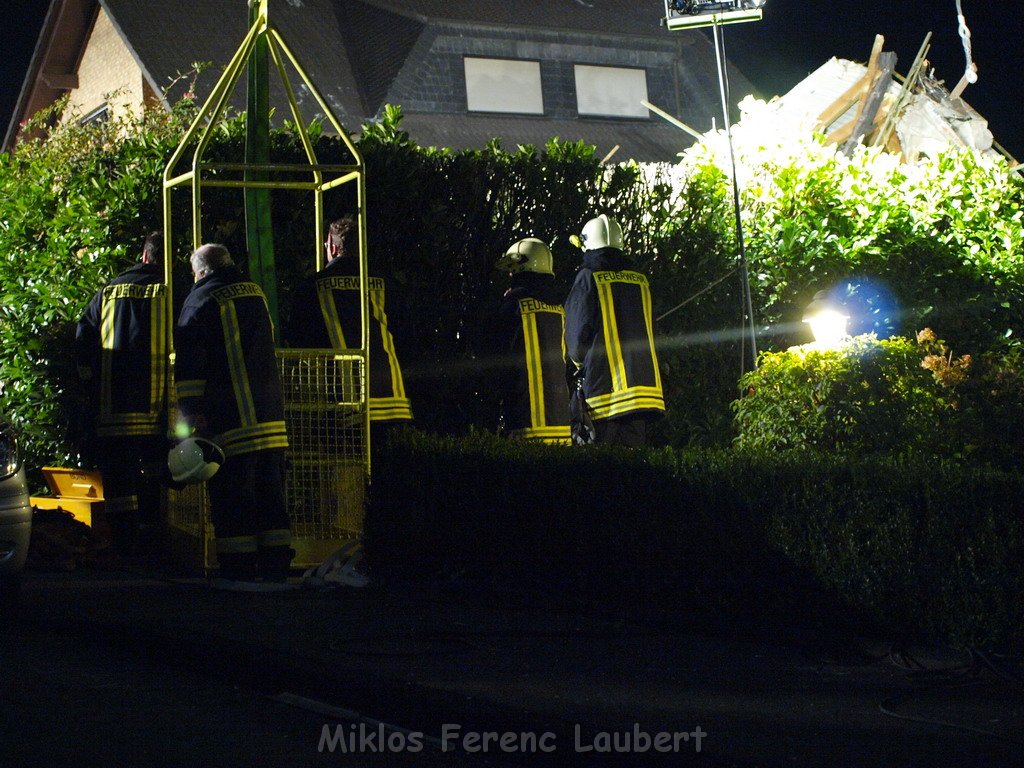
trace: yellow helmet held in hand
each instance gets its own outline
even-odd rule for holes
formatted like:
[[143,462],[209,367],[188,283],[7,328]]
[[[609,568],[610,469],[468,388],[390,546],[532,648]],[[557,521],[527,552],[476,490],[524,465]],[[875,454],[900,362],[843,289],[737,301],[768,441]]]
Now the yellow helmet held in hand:
[[523,272],[525,271],[553,275],[553,261],[550,249],[543,241],[537,238],[526,238],[515,242],[495,264],[496,269],[513,273]]
[[587,222],[579,238],[581,247],[585,250],[596,250],[602,248],[611,247],[623,250],[622,230],[617,221],[604,213]]

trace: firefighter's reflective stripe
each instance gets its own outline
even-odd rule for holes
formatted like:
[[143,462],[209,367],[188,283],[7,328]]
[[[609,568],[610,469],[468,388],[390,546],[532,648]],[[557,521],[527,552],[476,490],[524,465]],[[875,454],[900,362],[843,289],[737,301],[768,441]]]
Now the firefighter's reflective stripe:
[[154,415],[141,413],[117,413],[110,416],[107,420],[108,423],[115,426],[136,426],[153,425],[158,421],[158,417]]
[[243,279],[234,266],[221,269],[197,282],[183,305],[176,331],[176,370],[180,377],[175,389],[182,422],[188,423],[195,417],[202,417],[208,437],[222,449],[227,458],[288,447],[281,389],[273,343],[273,335],[265,298],[259,286]]
[[288,443],[285,422],[281,420],[246,426],[225,431],[214,438],[214,442],[221,447],[226,457],[232,456],[259,450],[278,448],[288,448]]
[[[388,322],[385,310],[385,296],[384,281],[380,278],[370,277],[368,297],[371,316],[374,322],[371,326],[371,333],[377,333],[386,363],[388,373],[386,385],[390,392],[385,396],[376,396],[371,393],[368,399],[369,417],[371,421],[409,420],[413,418],[410,400],[407,396],[393,337],[388,328]],[[335,291],[358,291],[360,283],[358,277],[348,276],[320,277],[316,282],[317,296],[326,329],[332,348],[339,350],[356,349],[357,339],[347,339],[337,302]],[[375,371],[380,370],[381,363],[375,359],[371,363]]]
[[139,436],[160,434],[162,430],[162,420],[159,415],[127,413],[123,414],[113,414],[106,419],[103,424],[97,425],[96,434],[100,436]]
[[168,378],[168,358],[167,341],[169,333],[166,308],[167,294],[164,285],[158,285],[159,296],[154,298],[150,305],[150,342],[151,368],[150,409],[152,413],[158,413],[162,410],[166,396],[166,389]]
[[638,410],[664,410],[664,398],[660,388],[638,386],[629,388],[626,393],[614,393],[589,397],[587,401],[592,410],[592,418],[601,419],[619,416]]
[[215,538],[215,548],[218,554],[249,554],[257,552],[258,548],[257,536],[236,536],[236,537]]
[[644,410],[665,411],[662,383],[654,343],[651,296],[647,279],[642,273],[625,270],[593,272],[601,316],[602,339],[610,375],[610,392],[589,395],[586,399],[595,419],[604,419]]
[[291,531],[288,529],[275,529],[260,532],[257,536],[257,542],[259,547],[264,547],[287,546],[291,543]]
[[[103,288],[99,317],[100,359],[100,386],[96,430],[100,436],[159,434],[164,430],[161,424],[167,377],[166,316],[167,289],[165,285],[157,283],[116,283]],[[149,373],[144,392],[131,392],[132,387],[120,380],[114,362],[115,356],[126,342],[122,335],[129,332],[129,325],[144,317],[148,332],[148,355],[145,359],[148,364]],[[148,307],[148,311],[131,314],[132,302]],[[145,410],[122,411],[117,408],[125,405],[145,408]],[[124,419],[132,416],[142,417],[137,419]]]
[[[376,287],[371,282],[371,290],[369,296],[372,314],[377,321],[382,346],[385,352],[390,370],[393,394],[393,398],[379,398],[403,401],[408,405],[404,385],[404,381],[400,367],[398,363],[393,337],[388,328],[385,310],[385,297],[382,280]],[[412,418],[410,409],[408,418]]]
[[412,412],[408,398],[371,398],[369,402],[369,417],[371,421],[405,420],[412,419]]
[[244,358],[244,353],[236,309],[231,300],[222,300],[218,297],[228,368],[240,420],[242,427],[257,424],[256,411]]
[[571,444],[571,434],[569,426],[547,426],[549,427],[527,428],[517,430],[513,430],[509,433],[517,438],[541,441],[546,443],[562,445],[567,445]]
[[175,382],[175,390],[178,398],[202,397],[204,395],[206,386],[206,379],[201,380],[180,380]]
[[[523,338],[529,408],[529,426],[511,430],[511,434],[524,438],[559,443],[570,441],[564,371],[565,348],[564,337],[564,310],[561,306],[547,304],[532,298],[523,298],[518,301]],[[564,424],[549,424],[552,414],[561,414]],[[551,354],[545,355],[545,351],[556,345],[559,351],[557,357]]]
[[342,324],[334,298],[331,281],[321,279],[316,286],[318,298],[332,348],[340,350],[345,350],[350,348],[346,341]]

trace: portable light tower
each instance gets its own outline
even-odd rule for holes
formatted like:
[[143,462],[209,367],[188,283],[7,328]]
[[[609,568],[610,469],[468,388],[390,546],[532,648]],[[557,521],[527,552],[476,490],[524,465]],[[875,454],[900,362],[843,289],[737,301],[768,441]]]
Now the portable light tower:
[[[720,25],[760,20],[765,0],[665,0],[666,12],[666,26],[670,30],[707,26],[713,24]],[[713,16],[714,20],[709,19]]]
[[[741,218],[739,192],[729,113],[729,83],[722,26],[728,24],[757,21],[763,17],[762,8],[767,0],[665,0],[665,25],[671,31],[711,26],[713,33],[724,125],[727,137],[732,172],[735,226],[741,268],[744,335],[748,337],[742,347],[741,369],[743,373],[756,366],[757,351],[748,266],[745,251]],[[746,358],[746,351],[749,347],[750,354],[749,367]]]

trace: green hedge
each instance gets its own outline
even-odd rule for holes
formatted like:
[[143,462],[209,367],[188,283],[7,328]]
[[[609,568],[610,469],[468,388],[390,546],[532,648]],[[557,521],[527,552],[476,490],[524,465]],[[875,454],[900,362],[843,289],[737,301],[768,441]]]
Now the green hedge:
[[[401,128],[400,110],[390,107],[382,122],[364,127],[358,143],[367,163],[369,247],[374,269],[393,275],[404,300],[388,303],[400,328],[401,354],[419,425],[445,434],[495,426],[496,410],[487,381],[490,351],[479,338],[479,315],[504,289],[492,263],[511,241],[532,234],[553,242],[557,279],[566,291],[581,257],[567,241],[595,211],[609,211],[622,221],[628,246],[651,277],[656,333],[669,411],[659,426],[658,441],[677,446],[728,443],[734,435],[730,410],[740,372],[740,304],[729,168],[718,133],[688,149],[680,164],[602,166],[592,147],[553,139],[547,145],[460,151],[417,147]],[[1024,290],[1024,183],[1002,163],[982,163],[961,152],[905,168],[880,152],[862,151],[847,160],[816,137],[788,135],[784,146],[770,147],[769,134],[744,120],[735,133],[747,249],[761,349],[779,349],[807,338],[796,319],[815,291],[834,287],[865,306],[892,332],[911,333],[927,322],[956,347],[980,353],[997,339],[1024,335],[1020,298]],[[184,100],[169,114],[158,110],[100,125],[63,124],[45,141],[28,142],[0,159],[0,409],[24,429],[30,465],[80,461],[74,414],[77,394],[67,352],[73,325],[95,289],[134,260],[141,234],[160,225],[161,171],[197,106]],[[314,252],[311,196],[289,191],[271,195],[282,316],[287,317],[292,288],[311,266]],[[244,264],[244,207],[238,190],[210,189],[203,196],[204,237],[224,242]],[[244,143],[244,115],[220,122],[207,158],[240,160]],[[187,284],[187,194],[177,194],[174,204],[178,233],[175,251],[182,287]],[[302,160],[303,152],[292,126],[272,132],[273,161]],[[321,162],[347,161],[342,143],[312,130]],[[342,191],[328,197],[328,217],[338,215],[352,203]]]
[[366,548],[371,566],[383,579],[459,579],[576,597],[609,608],[695,616],[773,614],[797,621],[842,619],[849,627],[933,640],[1021,648],[1024,643],[1024,535],[1019,509],[1024,480],[1018,475],[936,462],[840,461],[814,456],[774,456],[722,451],[635,451],[594,447],[579,449],[532,445],[476,433],[464,439],[413,433],[395,440],[378,462],[366,520]]
[[761,355],[758,368],[740,379],[745,395],[733,404],[738,432],[736,443],[739,448],[778,452],[809,450],[840,457],[903,454],[924,458],[955,459],[1007,469],[1024,469],[1024,341],[1007,339],[980,354],[956,354],[929,329],[922,330],[914,340],[898,337],[882,341],[871,336],[855,337],[835,349],[822,349],[813,344]]
[[[369,245],[372,268],[392,276],[402,299],[388,302],[399,329],[402,360],[419,425],[452,434],[496,425],[497,410],[487,378],[492,351],[482,344],[479,318],[487,306],[497,302],[506,286],[492,264],[511,242],[531,234],[553,242],[557,275],[566,293],[581,256],[567,241],[597,209],[620,216],[631,245],[658,287],[657,309],[667,307],[731,269],[726,234],[729,207],[723,190],[705,189],[707,178],[681,183],[668,166],[603,168],[592,147],[553,139],[547,146],[458,152],[417,147],[400,128],[400,111],[390,108],[386,121],[366,128],[358,142],[367,164]],[[160,194],[162,168],[196,109],[192,103],[181,102],[170,115],[157,111],[103,125],[66,123],[45,141],[31,141],[0,157],[0,406],[24,431],[29,466],[81,461],[75,416],[78,395],[68,352],[74,324],[97,287],[135,260],[142,234],[161,225]],[[665,424],[665,440],[686,442],[691,434],[721,440],[729,435],[728,405],[735,388],[734,340],[721,343],[702,342],[700,354],[667,345],[662,355],[667,390],[678,404]],[[282,319],[288,316],[292,288],[311,268],[315,251],[312,200],[306,193],[274,192],[271,200]],[[202,197],[205,239],[224,242],[244,266],[244,203],[238,190],[210,189]],[[662,333],[692,336],[731,323],[736,285],[728,280],[659,325]],[[207,159],[241,159],[245,116],[224,120],[209,147]],[[175,253],[180,289],[188,287],[188,195],[174,196]],[[291,128],[272,133],[272,160],[304,162],[301,145]],[[317,154],[322,163],[349,161],[338,138],[316,135]],[[353,204],[346,191],[328,197],[327,216],[338,216]]]

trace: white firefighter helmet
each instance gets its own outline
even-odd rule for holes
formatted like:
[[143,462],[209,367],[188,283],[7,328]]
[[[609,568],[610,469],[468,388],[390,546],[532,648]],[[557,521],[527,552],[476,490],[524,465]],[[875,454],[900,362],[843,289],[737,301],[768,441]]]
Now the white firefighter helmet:
[[623,250],[622,230],[617,221],[604,213],[587,222],[579,238],[581,246],[584,250],[596,250],[602,248],[611,247]]
[[168,453],[167,464],[172,478],[176,483],[191,484],[203,482],[211,478],[219,469],[225,458],[222,449],[212,442],[203,438],[190,437],[173,446]]
[[531,237],[520,240],[513,244],[495,264],[496,269],[513,273],[523,272],[525,271],[553,275],[553,261],[551,252],[548,246],[540,239]]

